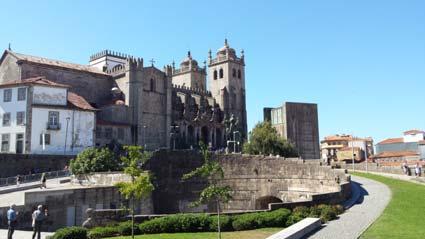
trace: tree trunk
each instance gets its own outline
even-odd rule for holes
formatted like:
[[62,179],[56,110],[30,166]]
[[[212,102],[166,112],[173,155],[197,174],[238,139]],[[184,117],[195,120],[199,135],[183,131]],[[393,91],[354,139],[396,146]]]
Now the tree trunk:
[[218,228],[218,239],[221,239],[221,233],[220,218],[220,207],[219,200],[217,200],[217,212]]

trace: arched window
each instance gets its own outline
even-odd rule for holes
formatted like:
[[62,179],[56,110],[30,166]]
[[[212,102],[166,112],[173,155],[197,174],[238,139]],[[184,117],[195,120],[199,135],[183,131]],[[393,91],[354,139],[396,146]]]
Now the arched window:
[[239,68],[238,73],[238,78],[241,79],[241,70]]
[[217,78],[217,70],[214,70],[214,80],[218,79]]
[[219,77],[220,79],[223,78],[224,73],[223,75],[223,69],[220,69],[219,72]]
[[235,77],[236,77],[236,70],[234,69],[232,69],[232,76]]
[[155,80],[151,78],[150,81],[150,91],[155,91],[156,87],[155,84]]

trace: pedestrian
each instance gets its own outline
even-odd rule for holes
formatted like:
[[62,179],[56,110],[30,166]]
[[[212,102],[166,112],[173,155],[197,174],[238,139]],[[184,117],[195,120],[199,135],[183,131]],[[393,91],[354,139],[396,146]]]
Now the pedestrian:
[[422,169],[420,164],[419,163],[418,161],[415,166],[415,175],[418,177],[422,176],[421,175],[421,170],[422,172],[421,168]]
[[48,215],[48,210],[46,209],[44,210],[44,214],[42,211],[43,207],[42,205],[38,205],[37,210],[35,210],[32,214],[32,222],[33,232],[32,239],[35,239],[36,234],[37,235],[37,239],[41,239],[41,229],[43,221],[45,220]]
[[7,212],[8,226],[8,239],[12,239],[13,235],[17,222],[17,213],[15,210],[15,204],[12,204]]
[[48,188],[46,186],[46,182],[47,178],[46,180],[46,174],[44,173],[42,173],[41,180],[41,184],[40,188],[42,189],[43,187],[46,188]]
[[17,187],[19,187],[21,183],[21,176],[18,174],[16,177],[16,181]]
[[405,175],[409,174],[408,173],[408,168],[406,160],[404,161],[403,161],[402,165],[402,169]]

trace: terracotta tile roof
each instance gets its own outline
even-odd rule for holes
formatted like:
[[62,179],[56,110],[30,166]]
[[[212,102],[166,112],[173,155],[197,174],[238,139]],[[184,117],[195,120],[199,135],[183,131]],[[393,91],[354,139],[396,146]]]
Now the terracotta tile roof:
[[362,138],[358,137],[354,137],[351,135],[333,135],[329,136],[326,136],[322,142],[331,141],[348,141],[355,140],[368,141],[372,141],[374,140],[370,137]]
[[417,143],[420,145],[425,145],[425,140],[422,140]]
[[96,68],[88,66],[89,65],[83,65],[65,62],[57,60],[34,56],[23,54],[6,50],[6,51],[20,60],[40,64],[54,66],[59,67],[81,71],[104,75],[108,75],[108,74],[101,71]]
[[97,110],[97,109],[93,107],[82,97],[72,92],[68,92],[67,101],[68,99],[68,104],[79,109],[86,110],[94,111]]
[[24,79],[21,81],[14,81],[8,82],[1,84],[0,85],[1,88],[6,87],[10,87],[22,85],[40,85],[56,87],[65,88],[69,88],[70,86],[62,84],[61,84],[48,80],[43,76],[38,76],[40,77],[35,77]]
[[372,158],[386,158],[395,157],[412,156],[417,156],[420,154],[414,151],[387,151],[376,155],[372,156]]
[[402,143],[404,142],[403,138],[388,138],[390,139],[386,139],[378,143],[379,144],[389,144],[398,143]]
[[416,134],[425,133],[425,132],[421,130],[413,129],[414,130],[409,130],[404,132],[404,135]]

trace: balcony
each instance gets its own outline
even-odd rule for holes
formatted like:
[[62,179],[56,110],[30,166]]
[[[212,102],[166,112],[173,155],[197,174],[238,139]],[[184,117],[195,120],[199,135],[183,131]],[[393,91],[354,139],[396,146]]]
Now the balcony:
[[61,125],[62,124],[58,123],[47,122],[46,125],[46,129],[49,130],[59,130],[61,129]]

